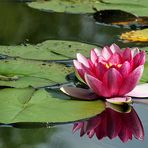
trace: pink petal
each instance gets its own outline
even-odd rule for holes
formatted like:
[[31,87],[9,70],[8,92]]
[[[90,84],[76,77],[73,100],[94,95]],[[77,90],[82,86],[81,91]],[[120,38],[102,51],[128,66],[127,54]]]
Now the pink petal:
[[118,93],[120,87],[122,83],[122,76],[119,71],[118,71],[114,68],[110,68],[104,75],[103,80],[103,84],[104,84],[107,89],[108,87],[109,92],[110,90],[111,96],[115,96],[119,94]]
[[120,104],[127,103],[131,103],[131,99],[132,101],[131,97],[116,97],[112,98],[109,98],[105,100],[107,101],[114,104]]
[[105,66],[106,65],[99,62],[95,68],[96,70],[96,77],[98,77],[100,81],[101,80],[102,80],[105,72],[107,71],[107,67]]
[[130,48],[126,48],[123,53],[123,56],[122,56],[125,62],[126,61],[131,61],[132,60],[132,56]]
[[110,58],[108,61],[108,63],[115,64],[121,64],[122,62],[122,58],[120,54],[118,53],[114,53]]
[[102,56],[107,60],[111,57],[113,53],[112,52],[110,48],[106,46],[106,47],[103,48],[102,52]]
[[95,63],[93,63],[89,58],[88,61],[90,68],[87,69],[92,69],[93,68]]
[[125,78],[121,86],[119,93],[120,96],[122,96],[128,93],[132,90],[133,90],[136,85],[139,81],[143,72],[144,66],[142,65],[138,67],[134,70],[134,71],[127,76],[127,78]]
[[112,44],[110,47],[111,50],[113,54],[117,52],[117,53],[121,54],[122,52],[123,51],[119,48],[120,47],[115,44]]
[[75,68],[77,71],[80,77],[80,79],[81,77],[83,81],[84,79],[84,74],[87,73],[95,77],[96,76],[94,71],[94,74],[93,71],[86,67],[81,63],[76,60],[73,60],[73,61]]
[[86,74],[85,75],[85,80],[89,87],[99,96],[105,97],[109,97],[110,95],[110,93],[108,89],[104,87],[104,86],[101,81],[90,75]]
[[90,67],[90,69],[86,67],[82,64],[83,74],[83,78],[85,73],[86,73],[95,77],[96,77],[95,73],[96,73],[93,68],[91,69]]
[[87,58],[81,54],[79,53],[77,53],[77,60],[81,63],[88,68],[90,68],[90,66]]
[[125,95],[128,96],[142,98],[148,97],[148,83],[144,83],[146,84],[141,84],[136,86],[132,91]]
[[102,55],[102,54],[101,50],[97,49],[98,48],[94,48],[94,51],[98,57]]
[[74,63],[75,68],[77,71],[80,77],[84,80],[84,71],[81,63],[76,60],[73,60],[73,65]]
[[93,48],[90,53],[90,58],[92,62],[92,63],[96,63],[98,59],[98,57],[95,51],[94,50]]
[[76,69],[82,69],[82,64],[76,60],[73,60],[73,63]]
[[131,51],[132,57],[133,59],[135,55],[139,53],[139,49],[138,48],[133,48]]
[[134,63],[134,67],[132,68],[135,68],[139,66],[144,64],[145,62],[146,56],[145,51],[141,51],[140,53],[136,54],[134,58],[133,59]]
[[120,72],[124,78],[127,77],[127,76],[131,70],[131,66],[129,62],[127,61],[125,61],[119,69]]
[[76,98],[84,100],[93,100],[97,98],[98,98],[96,94],[91,91],[90,89],[86,89],[74,87],[72,87],[64,86],[60,88],[61,91],[70,96]]

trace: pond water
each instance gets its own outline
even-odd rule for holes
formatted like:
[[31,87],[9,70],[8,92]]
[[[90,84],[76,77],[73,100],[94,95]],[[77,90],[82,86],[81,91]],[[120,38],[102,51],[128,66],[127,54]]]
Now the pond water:
[[3,2],[0,6],[0,14],[1,12],[0,18],[1,22],[0,23],[0,44],[4,45],[8,45],[25,43],[29,43],[34,44],[44,41],[48,39],[65,40],[77,41],[94,44],[99,45],[97,46],[109,45],[114,42],[120,46],[132,46],[136,43],[123,43],[119,38],[120,34],[124,32],[130,31],[130,28],[111,27],[111,26],[95,23],[95,19],[94,19],[92,14],[81,14],[63,13],[59,13],[44,11],[40,11],[29,7],[23,3],[18,3],[12,2],[14,3],[6,2],[8,3]]
[[100,140],[98,140],[95,135],[92,139],[89,139],[86,135],[80,138],[80,134],[78,130],[76,133],[72,133],[73,124],[59,125],[54,127],[48,128],[35,128],[31,129],[31,128],[27,129],[23,128],[22,129],[18,128],[6,127],[1,127],[0,130],[0,147],[5,148],[75,148],[82,147],[91,148],[89,147],[96,148],[117,148],[122,147],[120,148],[128,147],[128,148],[132,147],[139,148],[139,147],[143,148],[147,147],[148,143],[147,138],[148,140],[148,120],[147,115],[148,105],[142,105],[138,104],[134,105],[134,107],[141,120],[144,127],[145,134],[144,141],[140,141],[136,139],[133,136],[133,140],[131,142],[130,140],[126,143],[122,143],[120,139],[118,138],[111,140],[110,139],[105,137],[104,139]]
[[[124,43],[118,39],[121,32],[130,30],[130,28],[123,28],[111,26],[101,24],[97,24],[93,18],[92,14],[76,14],[60,13],[40,11],[29,7],[23,3],[18,3],[2,2],[0,5],[0,45],[10,45],[25,44],[27,43],[32,44],[36,44],[44,41],[48,39],[64,40],[77,41],[94,44],[100,46],[101,46],[115,42],[122,47],[127,46],[139,45],[132,43]],[[133,136],[133,140],[126,143],[122,143],[120,139],[116,138],[112,140],[105,138],[99,141],[95,136],[91,139],[88,138],[87,135],[80,137],[80,133],[78,130],[76,133],[72,133],[73,123],[41,128],[26,127],[20,128],[13,128],[5,125],[1,125],[0,130],[0,148],[77,148],[81,147],[90,148],[121,148],[125,147],[130,148],[130,147],[139,148],[139,147],[143,148],[147,147],[148,143],[148,120],[147,116],[148,106],[141,104],[133,104],[134,108],[136,111],[143,125],[145,134],[144,141],[137,140]]]

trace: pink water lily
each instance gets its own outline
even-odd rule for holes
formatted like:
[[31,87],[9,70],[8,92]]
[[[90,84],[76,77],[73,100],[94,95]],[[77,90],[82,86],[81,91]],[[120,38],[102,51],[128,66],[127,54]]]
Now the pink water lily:
[[120,138],[122,142],[127,142],[128,140],[132,140],[133,135],[136,139],[141,140],[145,139],[144,138],[144,131],[143,126],[135,110],[131,107],[131,111],[128,113],[123,113],[115,111],[110,108],[106,108],[106,110],[100,114],[86,121],[85,121],[74,123],[73,130],[73,132],[77,132],[75,131],[80,130],[80,136],[87,134],[89,138],[91,138],[95,135],[100,140],[105,137],[107,137],[111,139],[118,137]]
[[77,55],[77,60],[73,61],[76,72],[78,75],[79,79],[89,86],[90,89],[86,89],[74,87],[69,87],[65,86],[61,88],[62,91],[71,96],[77,98],[89,100],[100,98],[105,99],[109,101],[114,103],[121,102],[129,102],[131,101],[131,97],[148,97],[148,92],[144,91],[145,87],[146,88],[148,89],[148,85],[146,84],[141,85],[137,85],[142,75],[144,69],[144,65],[146,57],[145,51],[141,51],[140,52],[138,48],[129,49],[128,47],[123,50],[120,49],[116,44],[112,44],[110,47],[106,46],[102,50],[98,50],[97,48],[91,50],[90,53],[90,58],[86,58],[86,57],[79,53]]

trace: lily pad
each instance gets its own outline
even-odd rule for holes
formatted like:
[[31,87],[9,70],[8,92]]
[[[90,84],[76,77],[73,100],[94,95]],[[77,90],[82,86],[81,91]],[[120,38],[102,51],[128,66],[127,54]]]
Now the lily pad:
[[0,89],[0,100],[1,101],[0,106],[0,123],[8,124],[12,123],[21,122],[47,122],[54,123],[69,122],[77,120],[80,120],[84,118],[88,118],[97,114],[101,113],[105,108],[104,102],[97,100],[99,101],[82,101],[72,100],[68,97],[61,93],[57,94],[59,93],[52,91],[47,92],[45,89],[36,90],[32,88],[16,89],[18,88],[8,88],[4,89]]
[[83,43],[78,42],[55,40],[50,40],[46,41],[36,45],[29,45],[25,46],[21,45],[15,46],[0,46],[0,54],[9,56],[14,57],[19,57],[25,59],[42,60],[63,60],[68,59],[75,58],[77,52],[79,52],[87,56],[88,54],[89,56],[90,49],[95,48],[96,46]]
[[66,78],[65,80],[66,75],[73,71],[73,68],[69,68],[64,65],[55,63],[47,63],[39,61],[28,60],[18,59],[20,58],[13,59],[9,58],[11,59],[0,60],[0,86],[8,86],[20,88],[27,87],[27,86],[40,87],[48,85],[53,85],[57,83],[62,83],[66,82]]
[[144,83],[148,83],[148,60],[144,66],[144,71],[140,82]]
[[123,33],[121,34],[120,39],[121,39],[132,42],[148,42],[148,29],[144,29],[142,30],[132,31]]
[[52,0],[48,1],[39,1],[28,3],[29,6],[33,8],[44,10],[50,10],[58,12],[64,12],[81,13],[94,12],[94,9],[92,8],[96,8],[97,10],[114,9],[119,9],[125,11],[130,12],[136,15],[145,16],[147,16],[148,2],[147,0],[143,0],[139,1],[135,0],[130,1],[126,0],[85,0],[87,1],[83,0],[76,1],[72,0]]

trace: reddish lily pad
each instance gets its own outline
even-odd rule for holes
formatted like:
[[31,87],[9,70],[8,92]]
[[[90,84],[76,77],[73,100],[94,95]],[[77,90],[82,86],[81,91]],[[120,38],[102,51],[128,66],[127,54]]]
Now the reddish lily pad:
[[108,9],[110,10],[104,10],[98,11],[94,13],[94,20],[95,18],[96,22],[101,23],[112,25],[121,26],[123,26],[127,28],[128,27],[133,29],[134,27],[134,29],[138,28],[142,28],[146,26],[148,26],[148,17],[143,17],[137,16],[131,13],[125,11],[119,10],[114,10]]

